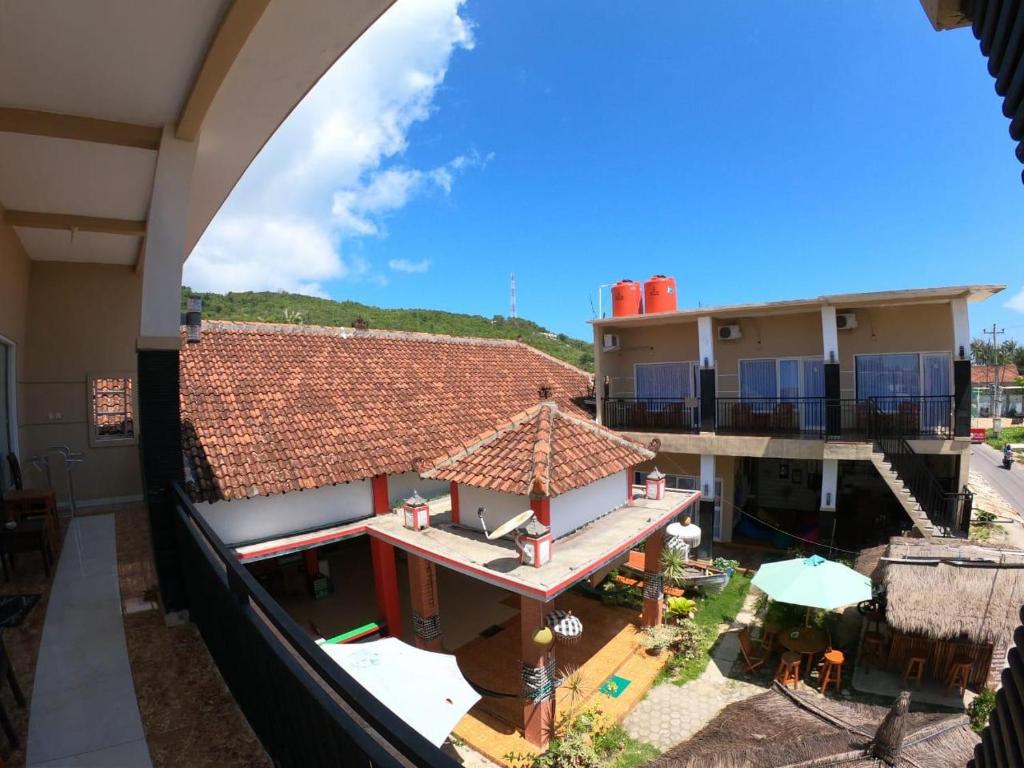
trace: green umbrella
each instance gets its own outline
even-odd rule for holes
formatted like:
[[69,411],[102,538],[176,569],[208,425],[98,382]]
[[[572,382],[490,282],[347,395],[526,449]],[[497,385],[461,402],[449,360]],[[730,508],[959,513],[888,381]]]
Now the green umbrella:
[[829,610],[867,600],[872,597],[871,582],[869,578],[844,565],[814,555],[807,558],[801,558],[763,565],[754,576],[752,584],[766,593],[772,600],[798,605]]

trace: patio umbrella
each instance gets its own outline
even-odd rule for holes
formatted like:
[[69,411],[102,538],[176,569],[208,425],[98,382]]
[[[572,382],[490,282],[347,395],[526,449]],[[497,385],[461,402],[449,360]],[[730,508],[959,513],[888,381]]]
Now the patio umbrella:
[[456,724],[480,698],[463,676],[453,655],[425,651],[409,645],[396,638],[386,638],[372,642],[349,644],[324,644],[320,647],[337,663],[388,708],[436,746],[440,747]]
[[806,558],[801,558],[763,565],[754,576],[752,584],[766,593],[773,600],[807,607],[809,612],[810,608],[833,609],[870,599],[872,595],[871,582],[869,578],[844,565],[814,555]]

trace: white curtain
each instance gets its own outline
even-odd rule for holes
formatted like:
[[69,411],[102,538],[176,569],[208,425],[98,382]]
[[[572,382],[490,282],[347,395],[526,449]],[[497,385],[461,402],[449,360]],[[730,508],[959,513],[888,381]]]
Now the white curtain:
[[740,360],[740,381],[741,399],[767,398],[776,399],[778,395],[776,372],[776,360],[772,359]]
[[636,381],[635,398],[683,399],[695,396],[694,375],[695,363],[686,362],[684,363],[668,363],[638,364],[635,369]]
[[920,370],[920,360],[918,354],[884,354],[880,355],[861,355],[856,357],[856,383],[858,399],[916,397],[921,394]]

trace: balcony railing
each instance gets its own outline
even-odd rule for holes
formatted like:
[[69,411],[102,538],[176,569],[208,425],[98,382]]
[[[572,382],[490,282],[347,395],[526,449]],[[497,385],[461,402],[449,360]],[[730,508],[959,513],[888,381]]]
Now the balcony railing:
[[699,406],[695,405],[693,399],[669,398],[652,398],[616,397],[603,400],[604,424],[612,429],[653,430],[667,432],[683,432],[698,431],[700,423]]
[[[909,439],[928,438],[949,439],[954,433],[954,404],[952,395],[884,398],[830,400],[823,397],[797,398],[717,398],[715,402],[715,430],[718,434],[803,437],[827,440],[867,440],[876,434],[897,434]],[[603,400],[604,424],[610,428],[641,431],[692,432],[700,429],[700,409],[693,399],[614,397]]]
[[273,599],[215,534],[180,487],[175,486],[176,520],[181,567],[187,592],[189,617],[196,624],[214,660],[240,708],[276,766],[448,766],[456,768],[458,764],[383,705],[343,669],[331,660]]

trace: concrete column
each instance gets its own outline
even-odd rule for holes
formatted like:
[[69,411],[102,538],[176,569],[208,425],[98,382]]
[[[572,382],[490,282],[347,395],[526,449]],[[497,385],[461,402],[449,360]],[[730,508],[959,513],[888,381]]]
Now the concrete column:
[[[402,622],[398,591],[397,572],[394,547],[390,544],[371,537],[370,542],[376,596],[379,616],[385,627],[385,634],[401,638],[402,634]],[[377,475],[372,478],[373,512],[378,515],[391,513],[387,475]]]
[[953,406],[954,412],[953,433],[955,437],[969,437],[971,422],[971,363],[969,359],[960,360],[955,358],[953,364],[954,402]]
[[416,646],[422,649],[439,652],[443,650],[443,646],[440,622],[437,586],[436,567],[434,563],[423,558],[409,553],[408,560],[411,600],[413,616],[414,638]]
[[838,460],[832,459],[824,459],[822,465],[822,485],[820,493],[819,520],[819,542],[827,542],[834,545],[833,536],[835,525],[838,476]]
[[550,497],[539,497],[535,498],[531,497],[530,502],[531,510],[533,510],[538,521],[543,525],[550,527]]
[[157,160],[146,234],[140,261],[143,289],[139,336],[139,349],[167,349],[168,340],[178,341],[180,324],[182,267],[186,257],[187,228],[192,176],[196,151],[195,143],[175,139],[173,127],[164,128]]
[[554,653],[551,645],[538,645],[534,640],[535,634],[545,626],[545,617],[551,604],[521,596],[520,622],[521,626],[521,659],[523,706],[523,732],[527,741],[543,750],[547,747],[555,723],[555,666]]
[[461,513],[459,499],[459,490],[458,483],[451,481],[450,484],[450,493],[452,509],[451,510],[451,522],[454,524],[461,524]]
[[663,582],[661,562],[665,538],[665,528],[659,528],[647,539],[645,547],[642,625],[646,627],[654,626],[662,623],[663,615]]
[[701,496],[698,523],[702,531],[701,542],[697,555],[704,559],[710,560],[713,556],[714,515],[716,477],[716,460],[714,454],[701,454],[700,461],[700,486]]
[[838,331],[836,319],[836,308],[832,306],[822,306],[821,314],[824,368],[824,376],[825,398],[824,425],[826,436],[834,438],[840,436],[842,427],[842,420]]
[[838,330],[836,319],[836,308],[833,306],[822,306],[821,313],[823,348],[823,356],[825,363],[834,363],[838,364],[839,360]]
[[954,360],[969,360],[970,352],[970,334],[967,301],[963,298],[951,300],[951,310],[954,338],[952,352]]

